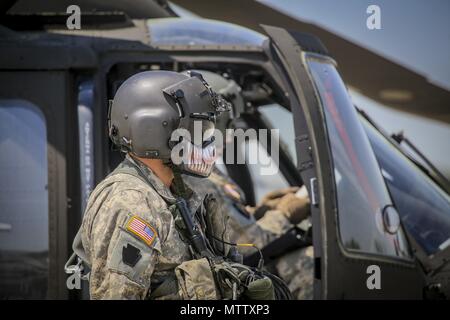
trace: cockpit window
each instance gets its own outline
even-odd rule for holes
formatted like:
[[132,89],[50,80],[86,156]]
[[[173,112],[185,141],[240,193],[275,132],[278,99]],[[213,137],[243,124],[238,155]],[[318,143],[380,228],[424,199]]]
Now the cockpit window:
[[371,143],[375,152],[387,184],[399,213],[403,224],[405,228],[409,233],[428,255],[432,255],[446,248],[450,245],[450,197],[415,165],[368,123],[364,120],[365,126]]
[[224,22],[205,19],[177,18],[164,18],[162,19],[152,19],[148,20],[148,25],[150,36],[150,42],[154,45],[189,45],[193,46],[198,45],[238,45],[261,46],[266,37],[256,32],[246,28],[232,24]]
[[344,246],[348,250],[402,258],[406,258],[410,256],[407,243],[402,228],[391,234],[384,225],[390,221],[390,217],[393,212],[391,199],[372,149],[354,108],[350,100],[346,89],[334,66],[330,61],[311,55],[308,59],[308,64],[316,85],[324,110],[327,128],[331,146],[337,192],[338,214],[338,221],[340,236]]

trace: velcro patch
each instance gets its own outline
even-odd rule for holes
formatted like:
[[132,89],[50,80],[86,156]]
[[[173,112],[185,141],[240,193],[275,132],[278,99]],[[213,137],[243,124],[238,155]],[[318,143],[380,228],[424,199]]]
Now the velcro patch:
[[128,242],[122,249],[122,260],[123,262],[131,267],[134,267],[141,258],[142,256],[139,249],[138,249]]
[[157,236],[157,233],[155,229],[149,224],[138,216],[134,215],[129,220],[126,225],[126,230],[127,230],[142,240],[149,246],[151,246]]

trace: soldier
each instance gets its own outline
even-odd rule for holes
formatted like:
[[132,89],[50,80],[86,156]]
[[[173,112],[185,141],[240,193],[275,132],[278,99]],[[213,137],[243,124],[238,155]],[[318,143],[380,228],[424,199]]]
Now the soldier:
[[[227,218],[228,236],[240,242],[246,243],[250,242],[262,249],[288,232],[309,215],[309,199],[305,188],[291,187],[271,192],[263,198],[260,205],[256,207],[247,206],[244,193],[232,179],[215,167],[207,180],[200,183],[196,177],[186,177],[186,182],[192,186],[197,186],[196,191],[203,194],[214,192],[217,196],[219,208]],[[270,263],[270,268],[287,283],[294,297],[298,299],[312,299],[313,293],[313,250],[312,245],[304,248],[287,251]],[[216,126],[221,132],[226,134],[226,128],[231,128],[235,119],[244,111],[244,102],[238,85],[232,80],[227,79],[215,73],[202,70],[198,70],[208,82],[214,90],[232,103],[232,113],[221,115]],[[243,254],[248,255],[253,252],[244,248],[240,250]],[[255,220],[255,215],[261,218]]]
[[[214,93],[200,74],[185,75],[169,71],[147,71],[135,75],[125,81],[118,90],[111,105],[109,127],[111,140],[127,155],[124,161],[96,187],[90,196],[81,227],[81,240],[86,264],[90,266],[90,294],[92,299],[201,299],[274,298],[273,281],[282,286],[277,279],[266,273],[241,265],[235,251],[225,245],[225,233],[223,220],[217,218],[217,204],[214,198],[200,196],[184,184],[180,174],[187,173],[205,178],[210,174],[215,158],[208,131],[214,128],[215,116],[228,108],[228,103]],[[197,123],[201,124],[201,142],[196,141],[194,133]],[[183,157],[174,161],[173,152],[176,148]],[[187,135],[173,135],[177,129]],[[275,293],[283,292],[284,287],[276,289]]]
[[[229,237],[240,243],[252,243],[257,247],[261,249],[279,239],[296,225],[302,217],[306,218],[309,213],[309,198],[300,192],[305,189],[293,187],[275,191],[266,195],[258,207],[248,207],[245,202],[245,196],[239,186],[221,172],[215,168],[206,182],[199,184],[196,177],[186,177],[186,182],[191,186],[195,185],[198,193],[215,193],[219,202],[218,206],[227,218],[227,233]],[[313,298],[313,273],[314,269],[313,246],[308,246],[304,248],[294,249],[282,253],[267,267],[286,282],[295,299],[301,300]],[[249,255],[253,252],[248,249],[244,248],[239,251],[245,255]],[[256,220],[254,216],[256,210],[262,215],[261,219]],[[293,224],[290,216],[296,216]]]

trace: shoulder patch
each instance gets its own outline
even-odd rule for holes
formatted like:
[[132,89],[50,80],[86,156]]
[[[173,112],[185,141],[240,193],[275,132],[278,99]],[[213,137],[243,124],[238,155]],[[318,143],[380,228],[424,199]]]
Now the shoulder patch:
[[137,237],[142,240],[149,246],[151,246],[157,236],[157,233],[155,229],[148,223],[139,217],[135,215],[133,215],[128,221],[126,224],[126,230],[130,232]]

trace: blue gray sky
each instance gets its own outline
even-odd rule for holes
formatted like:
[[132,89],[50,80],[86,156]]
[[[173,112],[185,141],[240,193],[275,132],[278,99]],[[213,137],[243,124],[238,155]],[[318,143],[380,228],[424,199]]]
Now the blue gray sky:
[[[445,0],[310,0],[260,0],[260,1],[296,18],[313,23],[331,31],[351,41],[369,49],[425,76],[432,82],[450,89],[450,1]],[[378,5],[381,10],[381,30],[369,30],[366,26],[366,20],[369,15],[365,11],[370,4]]]

